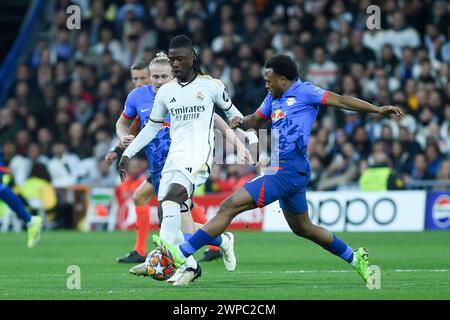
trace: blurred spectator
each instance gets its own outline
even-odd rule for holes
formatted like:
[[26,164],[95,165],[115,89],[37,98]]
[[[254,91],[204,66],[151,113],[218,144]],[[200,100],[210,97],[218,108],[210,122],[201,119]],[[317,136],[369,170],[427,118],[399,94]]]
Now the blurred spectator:
[[213,182],[217,191],[222,192],[231,192],[236,190],[240,188],[250,179],[254,176],[254,173],[250,171],[248,167],[244,165],[237,164],[237,159],[235,155],[229,155],[226,159],[225,174],[215,174]]
[[359,31],[352,31],[351,37],[349,45],[345,48],[338,51],[335,55],[334,59],[342,68],[347,73],[350,63],[358,63],[363,65],[366,67],[371,62],[375,62],[376,58],[374,52],[370,49],[364,46],[362,42],[362,33]]
[[55,53],[58,60],[63,60],[67,61],[71,59],[73,55],[73,47],[70,41],[69,35],[69,31],[65,25],[64,27],[60,27],[58,30],[57,38],[56,42],[52,45],[51,50],[53,50]]
[[78,183],[78,179],[80,175],[80,164],[78,156],[71,153],[67,151],[67,147],[64,143],[60,141],[55,141],[52,146],[52,156],[48,163],[48,167],[52,182],[55,187],[60,188],[69,187]]
[[115,169],[106,162],[106,160],[100,160],[97,165],[97,169],[96,167],[87,179],[86,177],[82,182],[92,187],[96,187],[113,188],[119,184],[120,180]]
[[104,1],[100,0],[94,0],[92,3],[92,14],[90,18],[85,21],[82,21],[82,24],[87,27],[89,34],[89,40],[90,46],[97,44],[100,40],[100,34],[102,25],[106,22],[105,18],[105,12]]
[[94,53],[91,49],[90,43],[89,40],[89,33],[84,31],[83,31],[78,34],[78,36],[76,42],[76,46],[75,51],[73,57],[73,62],[77,61],[82,62],[86,64],[91,64],[96,63],[98,59],[98,55]]
[[68,152],[78,155],[81,159],[87,157],[91,154],[92,146],[90,142],[87,138],[85,134],[85,128],[82,123],[75,122],[70,125],[68,132]]
[[10,140],[14,140],[17,133],[22,127],[22,125],[20,121],[15,121],[13,113],[9,110],[5,108],[0,110],[0,145],[3,145],[6,141]]
[[337,154],[333,159],[328,167],[322,172],[317,188],[318,191],[332,190],[336,190],[339,186],[353,181],[357,178],[358,172],[357,164],[359,159],[358,153],[357,155],[352,144],[347,142],[343,146],[343,154]]
[[425,150],[426,157],[427,163],[427,169],[431,176],[437,176],[438,171],[443,160],[443,158],[439,150],[438,146],[434,143],[428,143]]
[[384,34],[385,42],[392,46],[397,57],[401,57],[401,50],[406,46],[415,48],[420,45],[420,38],[418,32],[413,28],[406,25],[405,18],[401,11],[397,11],[392,15],[391,20],[391,24],[392,28],[388,29]]
[[410,173],[410,177],[415,180],[428,180],[436,178],[428,171],[426,155],[423,153],[417,153],[414,158],[414,163],[412,169]]
[[400,189],[404,188],[405,183],[403,177],[398,175],[391,167],[389,159],[385,153],[379,151],[375,151],[372,157],[373,161],[369,161],[369,166],[363,171],[361,176],[359,180],[359,186],[362,191],[382,191]]
[[320,47],[314,48],[314,53],[313,57],[314,61],[309,67],[308,74],[307,72],[306,80],[315,84],[325,89],[329,89],[334,83],[336,81],[338,68],[336,64],[326,58],[326,54],[324,48]]
[[[446,159],[441,162],[441,163],[436,179],[442,181],[446,181],[450,180],[450,160],[448,159]],[[437,190],[448,190],[448,186],[443,185],[441,186],[437,186],[434,188],[432,189]]]
[[55,189],[51,183],[50,175],[45,165],[41,163],[34,163],[29,176],[19,187],[20,196],[23,196],[34,209],[41,209],[45,211],[47,218],[50,222],[56,222],[56,216],[57,198]]
[[100,27],[100,41],[95,44],[92,48],[93,52],[98,55],[102,54],[107,50],[111,53],[114,60],[122,62],[123,60],[123,50],[122,46],[118,40],[114,39],[114,35],[113,31],[114,29],[112,25],[108,23],[103,23]]
[[240,43],[241,39],[235,32],[234,24],[230,21],[227,21],[222,24],[221,30],[221,34],[214,38],[211,44],[211,48],[214,53],[217,53],[223,51],[224,47],[225,47],[227,42],[230,41],[233,47]]

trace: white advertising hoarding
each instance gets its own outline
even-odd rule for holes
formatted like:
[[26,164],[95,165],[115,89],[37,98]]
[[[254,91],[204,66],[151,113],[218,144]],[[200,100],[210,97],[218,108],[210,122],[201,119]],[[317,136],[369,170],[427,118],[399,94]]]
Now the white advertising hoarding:
[[[348,231],[424,231],[426,191],[400,191],[378,192],[342,191],[335,192],[311,192],[307,193],[308,210],[313,223],[323,226],[333,232]],[[277,201],[265,207],[263,227],[263,231],[290,231]]]

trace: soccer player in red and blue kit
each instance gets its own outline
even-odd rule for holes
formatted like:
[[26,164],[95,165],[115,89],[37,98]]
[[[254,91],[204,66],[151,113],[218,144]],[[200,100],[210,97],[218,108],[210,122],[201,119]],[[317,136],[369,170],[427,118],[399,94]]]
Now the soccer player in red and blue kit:
[[363,248],[353,249],[331,232],[322,227],[314,225],[310,220],[306,200],[306,189],[310,175],[310,166],[307,154],[307,147],[313,124],[321,106],[330,106],[355,111],[376,113],[401,117],[403,113],[398,107],[392,106],[377,107],[359,99],[326,91],[310,83],[299,80],[296,64],[291,58],[285,55],[275,55],[265,63],[265,75],[266,87],[269,92],[259,109],[251,115],[241,118],[234,118],[230,127],[239,127],[243,129],[258,128],[268,120],[272,120],[272,140],[278,140],[277,146],[272,148],[272,163],[269,169],[249,181],[221,204],[216,216],[195,233],[192,237],[179,246],[174,246],[154,235],[154,240],[164,255],[173,261],[177,267],[183,264],[186,259],[209,241],[224,232],[232,220],[240,213],[256,207],[263,207],[278,200],[286,220],[294,234],[312,241],[351,264],[366,283],[369,279],[369,260],[368,251]]

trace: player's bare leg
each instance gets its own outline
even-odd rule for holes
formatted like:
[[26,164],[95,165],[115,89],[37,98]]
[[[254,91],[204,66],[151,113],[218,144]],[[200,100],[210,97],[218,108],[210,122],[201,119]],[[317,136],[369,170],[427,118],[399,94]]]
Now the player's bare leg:
[[[236,259],[234,253],[234,236],[230,233],[224,232],[230,223],[239,213],[256,207],[250,195],[246,189],[242,188],[234,193],[222,203],[216,216],[209,221],[199,230],[195,234],[191,239],[200,237],[203,239],[196,239],[192,241],[200,240],[203,243],[208,243],[223,233],[221,237],[222,241],[220,245],[226,268],[230,271],[234,271],[236,264]],[[195,250],[189,249],[193,252],[188,255],[185,255],[178,246],[174,246],[166,241],[162,241],[159,237],[154,237],[155,242],[159,245],[164,254],[174,261],[175,265],[179,267],[185,263],[186,257],[190,257]]]
[[363,248],[359,248],[354,251],[341,240],[328,230],[322,227],[313,224],[310,220],[308,212],[300,214],[296,214],[283,209],[284,216],[294,234],[312,241],[321,246],[333,254],[338,256],[350,263],[357,271],[363,280],[363,281],[367,282],[369,278],[369,255],[367,250]]
[[325,228],[318,226],[314,225],[310,220],[309,213],[295,214],[283,209],[283,213],[286,220],[293,233],[299,236],[310,240],[322,246],[325,246],[331,244],[333,240],[333,234]]
[[256,206],[253,201],[251,196],[245,188],[241,188],[225,199],[219,208],[217,215],[205,224],[202,229],[212,237],[216,237],[224,232],[228,226],[235,217],[242,212],[255,208]]
[[196,225],[200,225],[195,223],[192,216],[190,210],[189,211],[183,212],[181,214],[181,229],[184,235],[185,234],[193,234],[198,228],[198,226]]

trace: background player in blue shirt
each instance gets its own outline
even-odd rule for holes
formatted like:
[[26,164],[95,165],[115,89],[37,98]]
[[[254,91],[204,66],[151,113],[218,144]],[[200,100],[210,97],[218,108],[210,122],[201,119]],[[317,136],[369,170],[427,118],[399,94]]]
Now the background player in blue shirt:
[[354,111],[378,113],[384,115],[395,115],[400,117],[404,114],[398,107],[392,106],[377,107],[364,101],[348,96],[342,96],[322,89],[310,83],[299,81],[296,63],[287,55],[275,55],[265,63],[265,75],[266,87],[269,92],[259,109],[251,115],[241,118],[234,118],[230,126],[245,129],[258,128],[268,120],[272,120],[272,140],[278,140],[272,147],[272,159],[271,168],[249,181],[222,203],[216,216],[195,233],[189,240],[179,246],[170,245],[155,236],[155,241],[165,255],[174,260],[176,266],[183,264],[186,258],[191,255],[211,239],[223,233],[231,221],[241,212],[258,207],[264,207],[278,199],[286,220],[294,234],[312,241],[351,264],[366,283],[369,279],[369,262],[367,249],[359,248],[355,251],[335,235],[322,227],[312,224],[309,217],[306,199],[306,189],[310,174],[310,167],[307,154],[307,147],[312,127],[321,105],[325,105]]
[[22,201],[3,181],[3,176],[9,172],[3,161],[2,154],[2,148],[0,145],[0,199],[8,205],[26,225],[28,232],[28,238],[27,247],[32,248],[39,242],[42,226],[42,218],[39,216],[32,216],[26,209]]

